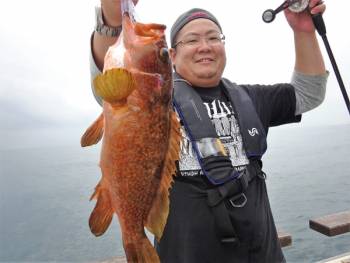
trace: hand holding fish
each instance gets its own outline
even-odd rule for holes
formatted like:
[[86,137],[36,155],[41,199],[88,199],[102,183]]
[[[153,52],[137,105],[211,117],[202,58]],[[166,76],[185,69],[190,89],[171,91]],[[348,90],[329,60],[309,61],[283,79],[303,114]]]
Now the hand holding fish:
[[[113,26],[115,27],[121,25],[122,23],[121,0],[101,0],[101,6],[103,11],[103,15],[104,21],[108,26]],[[134,5],[138,4],[138,0],[133,0]]]

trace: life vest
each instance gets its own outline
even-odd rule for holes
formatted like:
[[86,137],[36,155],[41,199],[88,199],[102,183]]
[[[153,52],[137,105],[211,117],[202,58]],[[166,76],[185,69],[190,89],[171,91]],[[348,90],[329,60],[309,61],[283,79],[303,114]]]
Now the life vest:
[[175,73],[174,82],[174,95],[173,100],[174,106],[179,116],[192,143],[193,148],[203,172],[210,182],[217,186],[207,190],[207,202],[213,213],[214,218],[218,234],[222,243],[230,243],[236,245],[240,242],[229,216],[225,202],[226,201],[236,208],[243,207],[248,200],[244,193],[250,183],[256,176],[265,179],[265,175],[261,168],[261,158],[265,152],[267,147],[265,131],[251,100],[247,92],[235,84],[226,79],[222,79],[225,94],[229,99],[236,114],[242,137],[245,150],[250,162],[244,170],[240,171],[236,171],[219,138],[204,106],[201,98],[186,80],[182,79]]
[[[176,74],[174,80],[174,95],[173,102],[176,110],[192,143],[193,148],[203,172],[210,182],[216,185],[221,185],[228,181],[239,177],[239,172],[235,172],[230,159],[225,150],[208,115],[205,107],[201,98],[188,82],[182,79]],[[246,154],[249,159],[256,159],[260,160],[267,148],[266,136],[264,128],[253,105],[252,100],[244,89],[226,79],[222,79],[225,94],[229,99],[236,114],[241,133]]]

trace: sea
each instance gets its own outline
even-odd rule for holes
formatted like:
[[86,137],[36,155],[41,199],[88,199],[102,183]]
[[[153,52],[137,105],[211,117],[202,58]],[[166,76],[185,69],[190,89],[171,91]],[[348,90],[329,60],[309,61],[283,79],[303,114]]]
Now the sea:
[[[89,230],[88,219],[96,201],[88,201],[101,176],[99,165],[100,145],[84,148],[80,148],[80,138],[86,128],[50,127],[52,128],[0,130],[0,262],[96,262],[124,254],[118,222],[116,217],[106,233],[100,237],[95,237]],[[269,196],[277,228],[292,235],[292,245],[282,249],[288,262],[302,263],[315,262],[341,254],[350,252],[350,233],[334,237],[327,237],[309,228],[309,220],[326,215],[350,210],[350,124],[327,126],[304,126],[300,124],[270,128],[268,139],[268,150],[264,157],[264,170],[267,175],[267,184]]]

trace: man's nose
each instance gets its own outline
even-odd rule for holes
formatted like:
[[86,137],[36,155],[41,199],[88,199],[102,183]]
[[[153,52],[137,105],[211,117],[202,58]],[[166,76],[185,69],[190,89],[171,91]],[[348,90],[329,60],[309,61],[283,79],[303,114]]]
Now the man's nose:
[[199,45],[198,47],[201,48],[207,48],[207,49],[211,48],[211,45],[209,43],[209,39],[205,38],[200,38]]

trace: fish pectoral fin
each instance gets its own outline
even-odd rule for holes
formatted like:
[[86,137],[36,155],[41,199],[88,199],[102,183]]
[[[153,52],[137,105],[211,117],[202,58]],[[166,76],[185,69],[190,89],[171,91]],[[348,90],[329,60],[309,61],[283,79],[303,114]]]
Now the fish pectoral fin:
[[113,68],[108,70],[107,70],[102,74],[98,75],[93,81],[96,94],[106,101],[110,103],[114,103],[122,100],[128,97],[135,88],[136,87],[134,79],[132,75],[128,70],[121,68]]
[[90,216],[89,221],[89,226],[91,231],[95,236],[99,236],[103,235],[108,228],[112,220],[114,211],[112,207],[111,202],[108,191],[106,189],[102,189],[100,185],[100,183],[96,188],[96,189],[90,200],[93,198],[97,198],[97,202],[93,211]]
[[86,130],[81,139],[81,146],[83,147],[90,146],[94,144],[97,144],[101,139],[103,135],[104,131],[104,116],[102,112],[101,114],[97,120]]
[[168,149],[165,160],[162,172],[160,186],[149,213],[147,219],[145,226],[152,233],[153,233],[158,241],[160,240],[166,223],[169,212],[169,190],[173,181],[173,175],[175,175],[176,168],[175,161],[179,160],[180,144],[181,136],[180,129],[180,125],[175,112],[171,111],[170,116],[171,120]]

